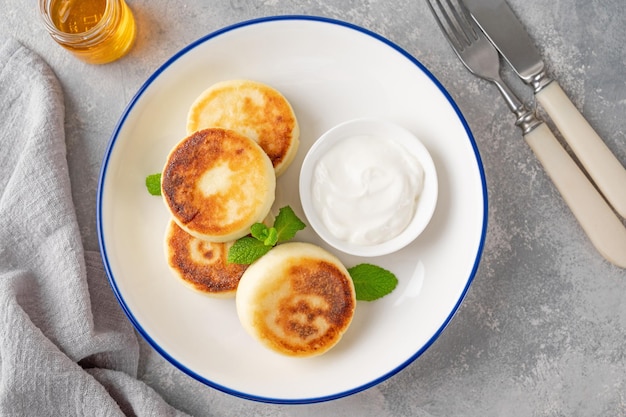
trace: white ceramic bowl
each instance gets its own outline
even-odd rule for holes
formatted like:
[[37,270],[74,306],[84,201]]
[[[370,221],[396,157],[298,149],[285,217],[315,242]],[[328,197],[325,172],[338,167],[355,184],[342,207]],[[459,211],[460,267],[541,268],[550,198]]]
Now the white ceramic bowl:
[[[416,239],[427,226],[435,210],[438,193],[438,183],[436,169],[430,154],[426,148],[418,138],[406,129],[389,121],[365,118],[347,121],[332,128],[325,133],[315,142],[306,155],[301,168],[299,183],[300,198],[304,212],[310,225],[321,238],[332,247],[347,254],[366,257],[382,256],[398,251]],[[420,163],[424,173],[423,188],[417,202],[414,215],[406,227],[398,235],[380,243],[366,244],[353,243],[339,238],[328,229],[315,206],[313,192],[314,173],[320,159],[337,143],[348,138],[363,135],[384,138],[394,141],[408,152]]]

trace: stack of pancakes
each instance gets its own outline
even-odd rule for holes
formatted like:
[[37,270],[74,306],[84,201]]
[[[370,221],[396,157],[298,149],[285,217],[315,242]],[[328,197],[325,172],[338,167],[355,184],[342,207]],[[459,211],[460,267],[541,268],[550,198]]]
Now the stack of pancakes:
[[162,196],[172,216],[166,235],[166,253],[169,266],[184,283],[207,295],[222,297],[234,297],[240,277],[247,268],[243,265],[231,265],[226,262],[228,250],[233,241],[248,234],[252,224],[265,220],[274,201],[275,195],[276,176],[282,174],[292,161],[299,146],[299,127],[292,107],[280,92],[262,83],[246,80],[231,80],[218,83],[205,90],[194,102],[188,112],[186,137],[171,150],[162,173]]
[[187,136],[172,149],[162,172],[161,189],[164,201],[172,216],[166,232],[165,247],[168,264],[181,281],[196,291],[215,297],[236,297],[237,312],[244,328],[267,347],[281,354],[301,357],[319,355],[335,345],[351,323],[356,303],[354,287],[350,275],[338,259],[326,251],[314,245],[302,243],[283,243],[249,266],[227,263],[228,250],[235,240],[248,234],[252,224],[266,220],[275,198],[276,177],[282,174],[293,160],[299,145],[299,126],[291,105],[278,91],[264,84],[247,80],[232,80],[215,84],[202,93],[190,107],[187,122]]

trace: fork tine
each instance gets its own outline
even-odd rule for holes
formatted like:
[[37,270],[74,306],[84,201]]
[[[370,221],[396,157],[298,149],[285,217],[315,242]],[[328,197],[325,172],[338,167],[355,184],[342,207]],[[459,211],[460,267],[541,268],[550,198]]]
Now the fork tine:
[[463,32],[465,36],[469,43],[473,40],[479,39],[476,30],[476,24],[469,14],[469,11],[461,0],[456,0],[457,8],[453,5],[451,0],[446,0],[447,3],[455,18],[455,20],[460,28]]
[[[462,0],[426,0],[439,26],[456,54],[467,69],[475,75],[495,83],[501,91],[505,88],[500,76],[500,66],[499,55],[496,49],[478,27],[463,4]],[[507,98],[507,102],[513,110],[518,107],[517,98],[515,103]],[[512,96],[508,91],[502,93],[508,97]]]
[[[450,0],[446,0],[446,4],[451,13],[446,13],[444,7],[440,6],[441,9],[448,24],[453,30],[457,38],[462,45],[467,46],[470,44],[469,38],[460,19],[460,17],[456,9]],[[438,0],[437,1],[441,6],[441,2]]]
[[[443,6],[439,0],[426,0],[429,7],[434,17],[436,22],[447,39],[453,46],[456,49],[462,50],[463,46],[459,39],[458,32],[454,27],[450,19]],[[436,9],[433,5],[433,1],[436,5]]]
[[[447,38],[453,45],[455,49],[461,51],[470,45],[473,41],[478,39],[478,37],[474,23],[470,16],[468,11],[460,1],[457,5],[453,4],[451,0],[445,0],[445,5],[439,0],[426,0],[440,28]],[[433,2],[436,6],[436,9],[433,5]]]

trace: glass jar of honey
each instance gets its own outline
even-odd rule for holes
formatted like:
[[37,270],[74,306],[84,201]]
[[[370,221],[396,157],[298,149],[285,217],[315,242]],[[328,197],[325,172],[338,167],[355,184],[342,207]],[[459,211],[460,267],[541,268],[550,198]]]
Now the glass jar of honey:
[[115,60],[126,54],[133,45],[136,31],[135,22],[132,12],[124,0],[39,0],[40,12],[47,30],[56,42],[84,61],[93,64],[104,64]]

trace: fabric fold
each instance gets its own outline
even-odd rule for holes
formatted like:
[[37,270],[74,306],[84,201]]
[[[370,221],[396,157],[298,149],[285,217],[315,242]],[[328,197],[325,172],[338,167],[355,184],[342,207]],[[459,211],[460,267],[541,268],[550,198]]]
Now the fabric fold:
[[13,39],[0,39],[0,175],[0,416],[165,415],[183,415],[164,402],[157,393],[137,378],[139,358],[139,343],[131,324],[125,317],[108,284],[98,252],[84,252],[72,199],[66,155],[63,94],[56,76],[42,59]]

